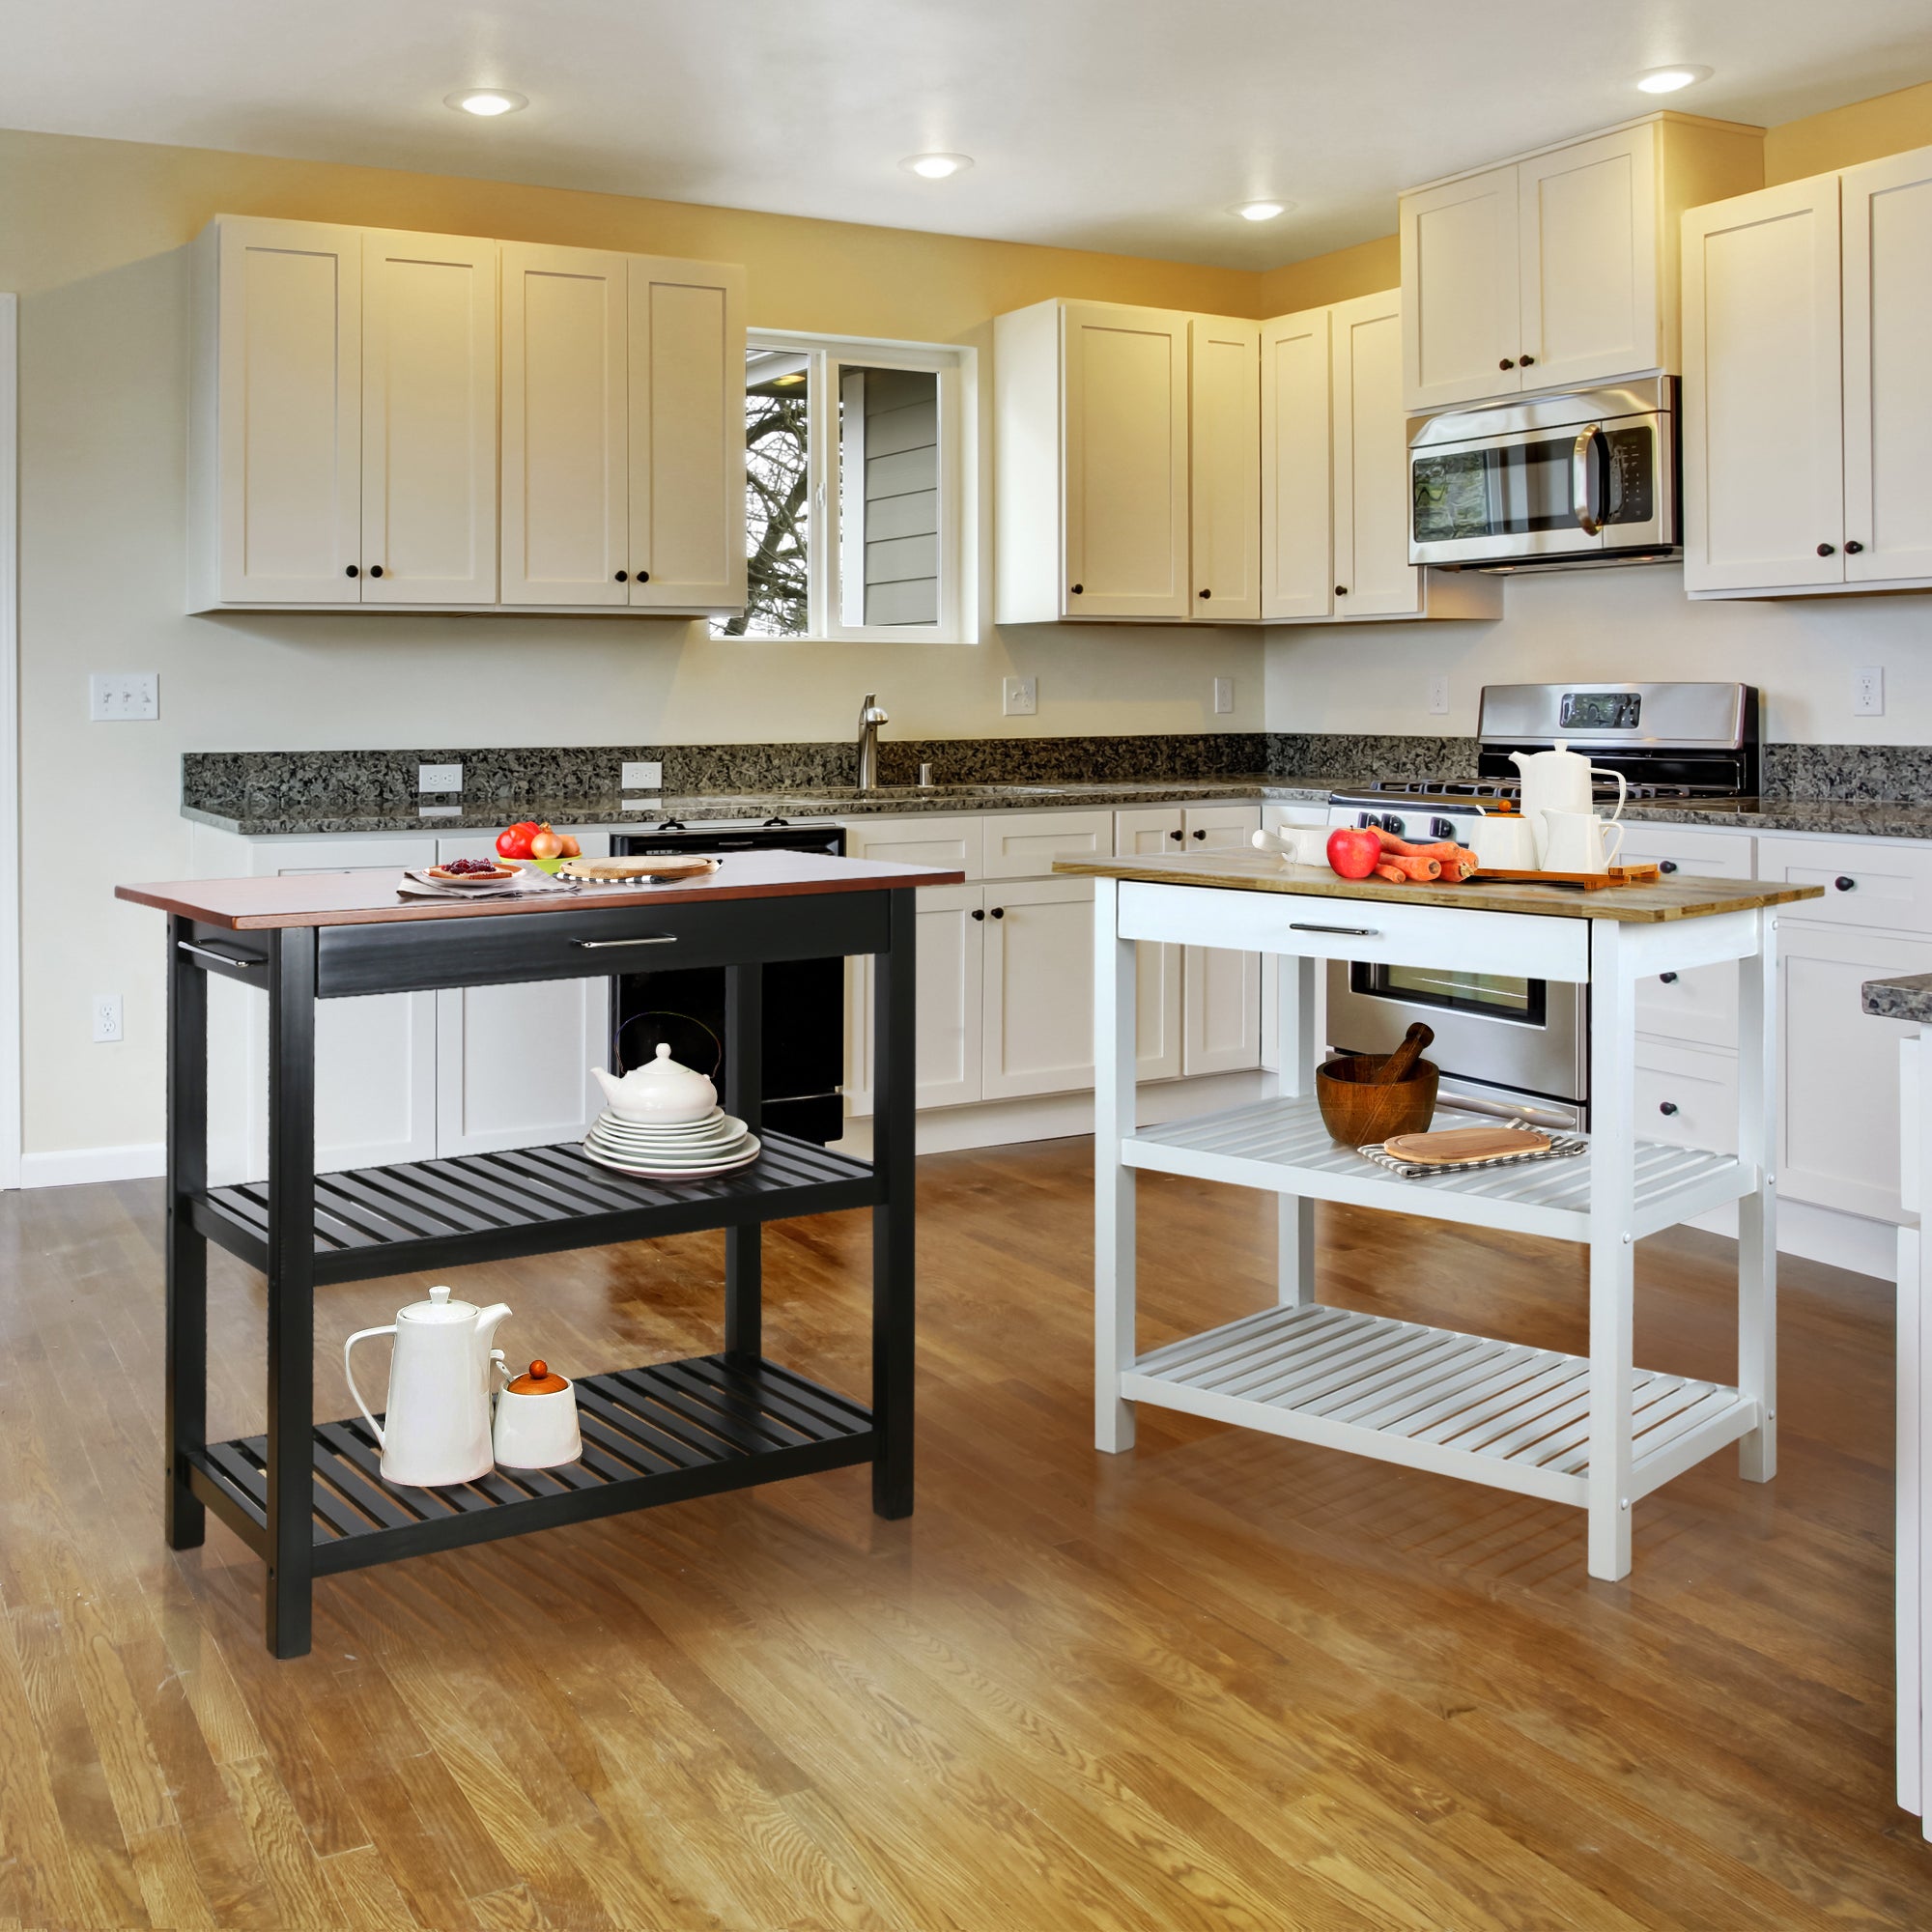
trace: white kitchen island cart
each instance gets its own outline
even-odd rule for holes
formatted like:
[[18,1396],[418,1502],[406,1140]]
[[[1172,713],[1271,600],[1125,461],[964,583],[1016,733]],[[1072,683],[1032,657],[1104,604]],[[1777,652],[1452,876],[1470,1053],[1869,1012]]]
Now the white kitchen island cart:
[[[1634,1501],[1735,1441],[1747,1480],[1769,1481],[1776,1466],[1776,906],[1817,894],[1817,888],[1686,879],[1592,891],[1478,881],[1444,887],[1354,882],[1258,853],[1063,863],[1056,868],[1094,878],[1096,1442],[1104,1452],[1132,1448],[1135,1404],[1148,1403],[1585,1508],[1590,1575],[1613,1580],[1630,1573]],[[1408,1180],[1330,1141],[1314,1099],[1316,963],[1334,959],[1588,983],[1591,1014],[1589,1150],[1579,1156]],[[1313,1204],[1320,1199],[1579,1242],[1590,1250],[1589,1354],[1579,1356],[1320,1305],[1313,1270]],[[1280,1066],[1277,1097],[1164,1125],[1136,1127],[1135,946],[1146,941],[1279,954]],[[1142,1354],[1135,1345],[1135,1172],[1143,1169],[1265,1189],[1281,1197],[1278,1303],[1261,1312]],[[1640,1140],[1634,1094],[1635,989],[1646,976],[1727,962],[1739,969],[1741,1053],[1736,1153]],[[1633,1338],[1634,1241],[1735,1201],[1739,1216],[1737,1384],[1728,1386],[1636,1368]]]

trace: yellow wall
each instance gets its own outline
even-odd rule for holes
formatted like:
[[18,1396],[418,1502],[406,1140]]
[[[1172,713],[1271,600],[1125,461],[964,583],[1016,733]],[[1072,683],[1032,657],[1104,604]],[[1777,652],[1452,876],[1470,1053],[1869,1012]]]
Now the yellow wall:
[[1262,275],[1263,316],[1280,316],[1398,287],[1401,280],[1398,237],[1394,233],[1354,246],[1287,265]]
[[1774,185],[1853,165],[1932,144],[1932,81],[1769,128],[1765,146],[1766,183]]

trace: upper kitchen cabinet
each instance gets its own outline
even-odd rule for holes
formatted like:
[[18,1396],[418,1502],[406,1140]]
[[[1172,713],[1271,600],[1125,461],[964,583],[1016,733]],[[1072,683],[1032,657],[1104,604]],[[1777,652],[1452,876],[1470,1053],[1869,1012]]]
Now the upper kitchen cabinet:
[[1260,324],[1236,319],[1198,316],[1190,318],[1188,363],[1191,617],[1206,622],[1261,617],[1260,440],[1261,437]]
[[1268,322],[1262,327],[1262,616],[1268,621],[1382,621],[1406,618],[1495,618],[1502,613],[1502,585],[1493,576],[1426,570],[1408,563],[1408,471],[1406,418],[1401,400],[1403,309],[1400,292],[1390,291]]
[[1812,594],[1932,587],[1932,481],[1921,457],[1932,424],[1932,148],[1694,209],[1683,220],[1686,369],[1684,413],[1686,586],[1692,597]]
[[1605,133],[1412,190],[1400,199],[1400,234],[1404,303],[1403,403],[1411,412],[1679,371],[1676,222],[1684,209],[1754,186],[1762,180],[1762,130],[1661,113]]

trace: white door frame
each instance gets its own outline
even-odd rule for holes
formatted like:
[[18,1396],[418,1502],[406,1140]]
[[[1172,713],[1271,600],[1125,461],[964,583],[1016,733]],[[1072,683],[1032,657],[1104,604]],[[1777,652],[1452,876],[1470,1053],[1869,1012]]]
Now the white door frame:
[[0,1188],[17,1188],[20,1183],[22,1118],[20,999],[19,785],[17,296],[0,292]]

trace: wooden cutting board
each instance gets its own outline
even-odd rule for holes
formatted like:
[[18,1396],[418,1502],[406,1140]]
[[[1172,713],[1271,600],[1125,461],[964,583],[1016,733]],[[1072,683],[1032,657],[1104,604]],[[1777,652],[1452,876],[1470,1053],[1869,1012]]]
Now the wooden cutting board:
[[1386,1153],[1405,1161],[1428,1165],[1450,1164],[1520,1153],[1546,1151],[1552,1145],[1549,1137],[1532,1129],[1470,1127],[1400,1135],[1383,1143]]
[[1602,890],[1609,887],[1654,884],[1662,877],[1657,864],[1609,867],[1606,872],[1599,874],[1482,867],[1477,875],[1485,881],[1577,886],[1586,891]]
[[722,863],[716,858],[659,856],[612,860],[567,860],[559,867],[557,876],[596,883],[623,883],[646,880],[675,880],[689,878],[716,871]]

